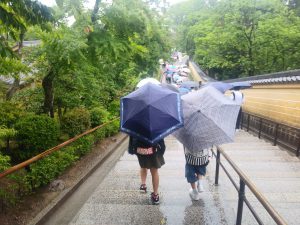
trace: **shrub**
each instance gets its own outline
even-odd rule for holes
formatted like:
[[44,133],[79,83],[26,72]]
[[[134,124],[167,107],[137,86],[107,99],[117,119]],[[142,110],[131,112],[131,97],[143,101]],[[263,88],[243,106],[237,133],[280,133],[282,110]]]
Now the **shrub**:
[[53,119],[45,115],[27,115],[19,120],[19,122],[14,126],[17,131],[17,140],[19,144],[21,152],[20,159],[25,159],[33,156],[47,149],[56,145],[59,135],[59,126],[57,122]]
[[[11,182],[6,178],[2,178],[0,181],[0,211],[5,207],[11,206],[15,204],[17,201],[16,192],[16,188],[17,186],[13,183],[15,182]],[[0,153],[0,172],[2,172],[9,168],[10,166],[10,158],[9,156],[5,156]]]
[[10,158],[9,156],[5,156],[0,153],[0,172],[2,172],[8,168],[10,167]]
[[46,184],[47,184],[59,175],[68,167],[75,161],[79,158],[74,154],[75,148],[74,148],[70,146],[64,149],[54,153],[46,157],[45,158],[30,165],[30,170],[26,176],[27,182],[31,184],[31,188],[34,189]]
[[21,117],[23,113],[21,108],[16,104],[14,104],[10,102],[0,102],[0,125],[2,125],[8,128],[11,128],[14,123]]
[[10,102],[0,102],[0,148],[4,147],[5,145],[7,150],[10,149],[10,139],[12,139],[16,134],[15,130],[13,128],[14,125],[18,119],[22,116],[23,112],[21,108],[16,104],[14,104]]
[[113,101],[109,104],[109,105],[108,109],[112,117],[115,117],[120,116],[120,100],[118,99]]
[[11,128],[6,128],[5,126],[1,126],[0,124],[0,149],[1,149],[3,145],[4,147],[6,144],[6,149],[9,149],[9,139],[10,139],[16,136],[16,132],[17,133],[15,129]]
[[108,122],[110,117],[110,113],[103,107],[96,107],[91,110],[90,109],[91,122],[91,126],[94,127],[95,127],[104,123]]
[[105,126],[104,130],[105,128],[105,137],[108,137],[113,135],[119,132],[119,125],[120,127],[119,123],[120,121],[118,120],[116,120],[110,123],[106,126]]
[[61,129],[71,137],[73,137],[85,131],[90,128],[90,115],[89,111],[83,108],[75,108],[65,114],[62,118],[61,125]]
[[12,101],[20,104],[24,107],[27,112],[32,112],[37,114],[41,114],[43,111],[43,106],[44,96],[43,89],[41,85],[39,85],[36,87],[25,88],[20,90],[13,96]]
[[94,143],[94,139],[93,135],[89,135],[85,136],[80,138],[81,139],[76,140],[74,144],[71,145],[75,148],[75,154],[78,156],[82,156],[84,155],[91,150]]
[[103,127],[98,129],[94,132],[94,142],[97,143],[103,139],[105,138],[105,128]]

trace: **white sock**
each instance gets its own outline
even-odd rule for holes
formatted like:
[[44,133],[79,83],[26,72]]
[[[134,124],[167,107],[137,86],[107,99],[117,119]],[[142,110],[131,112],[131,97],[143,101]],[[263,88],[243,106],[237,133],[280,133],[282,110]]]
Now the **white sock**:
[[194,189],[193,190],[194,195],[195,194],[199,193],[198,192],[196,188]]

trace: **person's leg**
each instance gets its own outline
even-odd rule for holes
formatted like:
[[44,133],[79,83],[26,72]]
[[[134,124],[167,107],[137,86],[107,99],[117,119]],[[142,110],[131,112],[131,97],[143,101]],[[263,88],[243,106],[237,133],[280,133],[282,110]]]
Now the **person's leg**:
[[191,182],[193,183],[190,183],[192,189],[196,189],[196,182]]
[[146,184],[147,172],[147,168],[140,168],[140,172],[141,182],[142,184]]
[[152,177],[152,179],[153,191],[156,196],[158,193],[159,182],[159,178],[158,169],[156,168],[151,168],[150,170]]
[[202,192],[204,191],[204,187],[203,185],[204,179],[206,172],[206,166],[199,166],[197,173],[198,182],[197,185],[198,192]]
[[200,196],[197,190],[196,185],[197,177],[195,173],[194,166],[187,164],[186,163],[185,170],[185,175],[187,179],[187,182],[190,183],[191,187],[189,194],[192,200],[199,200],[200,198]]
[[156,168],[150,168],[150,170],[152,178],[153,192],[151,193],[151,197],[152,203],[156,205],[159,204],[159,197],[158,190],[159,182],[159,178],[158,169]]
[[140,190],[143,191],[147,192],[146,184],[147,172],[147,168],[140,168],[140,173],[141,183]]

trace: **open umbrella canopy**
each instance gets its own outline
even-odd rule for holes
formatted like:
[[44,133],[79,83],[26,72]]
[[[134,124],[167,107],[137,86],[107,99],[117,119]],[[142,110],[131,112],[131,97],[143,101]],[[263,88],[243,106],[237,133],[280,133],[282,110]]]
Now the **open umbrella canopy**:
[[189,70],[191,69],[185,68],[184,68],[180,70],[183,72],[188,73],[192,72]]
[[139,88],[144,85],[148,83],[151,83],[159,85],[160,83],[159,81],[154,78],[152,78],[148,77],[148,78],[143,79],[139,81],[139,83],[135,86]]
[[175,85],[166,83],[162,83],[161,86],[164,88],[166,88],[172,91],[179,93],[179,90]]
[[199,88],[199,83],[194,81],[185,81],[179,86],[182,88],[183,88],[191,89],[196,88],[194,89]]
[[140,88],[121,99],[121,119],[120,130],[128,134],[136,137],[150,144],[154,144],[177,129],[183,126],[183,118],[180,94],[152,83],[147,83]]
[[252,86],[250,82],[249,82],[243,81],[245,82],[236,82],[230,83],[228,84],[232,85],[232,88],[230,89],[237,90],[251,88]]
[[219,82],[210,82],[206,84],[201,87],[202,88],[209,86],[211,86],[215,88],[221,92],[224,93],[228,90],[232,89],[233,87],[233,85],[229,83]]
[[216,145],[232,142],[235,134],[235,126],[240,106],[225,96],[219,91],[212,87],[208,86],[182,96],[184,119],[185,122],[184,127],[174,132],[174,136],[186,147],[191,151],[194,152]]

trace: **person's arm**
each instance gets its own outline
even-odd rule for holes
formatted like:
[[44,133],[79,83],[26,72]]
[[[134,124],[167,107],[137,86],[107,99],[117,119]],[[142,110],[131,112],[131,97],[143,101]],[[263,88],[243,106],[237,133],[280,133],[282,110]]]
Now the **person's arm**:
[[129,136],[129,142],[128,149],[128,153],[132,155],[136,153],[136,144],[134,138],[131,136]]
[[234,101],[235,99],[235,93],[233,92],[232,91],[229,97],[230,99]]
[[162,140],[160,140],[157,144],[157,150],[163,155],[165,151],[166,148],[165,143],[163,138]]

